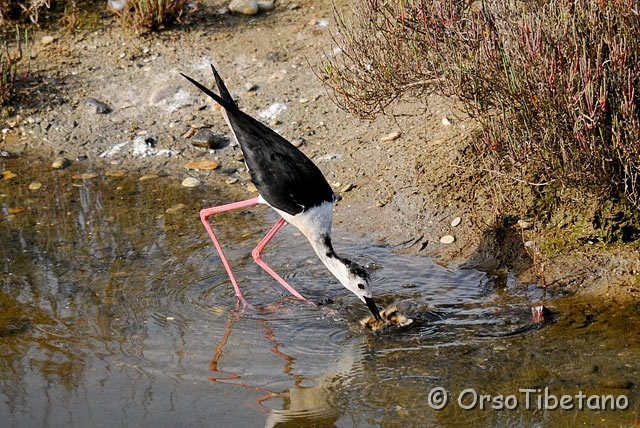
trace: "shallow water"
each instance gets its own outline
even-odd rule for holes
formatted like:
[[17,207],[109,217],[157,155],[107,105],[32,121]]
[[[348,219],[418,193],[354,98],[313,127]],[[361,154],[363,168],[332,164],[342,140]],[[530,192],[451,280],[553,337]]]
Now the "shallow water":
[[[357,321],[368,314],[366,308],[336,282],[314,256],[308,243],[287,225],[265,249],[264,260],[318,306],[295,300],[251,260],[250,251],[278,217],[263,206],[215,217],[215,225],[248,301],[256,308],[240,309],[227,275],[197,216],[200,208],[233,200],[229,188],[214,189],[214,173],[203,188],[187,189],[180,186],[181,177],[170,176],[140,181],[140,173],[108,178],[100,169],[97,177],[83,180],[72,176],[90,171],[79,165],[57,172],[35,160],[1,161],[17,177],[0,180],[0,413],[3,427],[166,426],[408,427],[413,426],[636,426],[640,417],[638,375],[640,313],[638,307],[604,308],[568,296],[550,295],[509,275],[496,275],[394,253],[382,244],[336,229],[334,243],[337,253],[349,256],[371,268],[379,305],[396,304],[416,321],[408,329],[389,329],[377,334],[362,330]],[[543,302],[554,313],[542,324],[532,324],[530,308]],[[601,401],[591,396],[611,396],[619,410],[596,410]],[[447,405],[438,410],[442,390],[447,394]],[[41,190],[27,190],[35,179],[43,184]],[[491,396],[480,405],[480,395]]]

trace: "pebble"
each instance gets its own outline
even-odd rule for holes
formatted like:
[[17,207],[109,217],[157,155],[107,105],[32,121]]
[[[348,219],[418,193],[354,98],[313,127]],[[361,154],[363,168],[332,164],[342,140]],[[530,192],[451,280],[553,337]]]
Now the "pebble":
[[535,241],[533,241],[529,240],[531,241],[526,241],[524,244],[525,247],[530,248],[534,247],[535,245]]
[[461,217],[457,217],[453,219],[451,223],[451,226],[454,227],[458,226],[461,222]]
[[41,37],[41,41],[42,45],[48,45],[54,42],[54,37],[49,35]]
[[72,179],[75,180],[88,180],[99,177],[97,173],[83,173],[81,174],[72,175]]
[[133,142],[132,155],[135,157],[144,157],[152,153],[152,149],[157,143],[157,136],[153,135],[139,135],[134,138]]
[[2,172],[2,178],[6,180],[8,180],[12,178],[17,177],[17,174],[11,171],[7,170],[6,170]]
[[190,140],[191,144],[197,147],[209,148],[210,149],[215,149],[220,147],[220,142],[219,140],[210,128],[200,128],[191,136]]
[[98,114],[106,114],[112,111],[111,107],[105,103],[94,98],[89,97],[85,99],[84,104],[88,109],[91,113]]
[[182,186],[186,187],[191,188],[199,187],[202,184],[201,181],[196,178],[192,177],[186,177],[182,182]]
[[450,120],[445,116],[443,116],[442,121],[442,125],[445,126],[450,126],[451,124]]
[[175,213],[185,208],[186,206],[186,205],[182,203],[179,203],[165,210],[166,213]]
[[186,164],[185,167],[187,169],[193,169],[210,170],[214,170],[220,167],[220,163],[219,162],[214,160],[215,161],[193,161]]
[[387,142],[395,140],[401,136],[401,132],[400,131],[396,131],[380,138],[380,141],[383,142]]
[[229,185],[237,183],[239,180],[239,179],[235,177],[231,177],[227,179],[226,178],[225,183]]
[[228,7],[231,12],[239,13],[246,15],[254,15],[258,13],[259,7],[257,0],[232,0]]
[[257,188],[256,187],[253,183],[249,183],[246,188],[249,192],[254,193],[258,192]]
[[287,107],[284,103],[277,102],[272,104],[269,108],[258,114],[260,117],[266,120],[273,120],[287,109]]
[[257,2],[259,10],[262,11],[269,11],[274,10],[275,6],[273,1],[265,0],[258,0]]
[[320,18],[322,19],[312,19],[310,22],[311,25],[319,27],[327,27],[329,24],[329,20],[324,18]]
[[305,140],[302,138],[296,138],[291,141],[292,145],[299,148],[300,147],[305,143]]
[[530,229],[533,225],[532,223],[524,220],[520,219],[517,223],[520,228],[526,230],[526,229]]
[[0,158],[9,159],[13,159],[18,158],[18,155],[15,155],[14,153],[4,150],[0,150]]
[[105,172],[105,176],[109,177],[118,178],[122,177],[125,175],[125,171],[121,170],[111,170]]
[[446,244],[450,244],[454,242],[455,241],[455,237],[451,235],[445,235],[440,238],[440,243]]
[[139,181],[143,181],[157,178],[160,177],[156,174],[145,174],[139,178]]
[[348,184],[344,186],[339,190],[342,192],[342,193],[351,191],[353,189],[356,187],[354,184]]
[[54,160],[51,165],[53,169],[63,169],[69,166],[71,163],[68,158],[61,157]]
[[18,214],[23,212],[26,211],[26,207],[23,207],[22,206],[18,207],[8,208],[9,215],[10,214]]
[[29,190],[38,190],[42,187],[42,183],[38,182],[33,182],[29,184],[28,187]]

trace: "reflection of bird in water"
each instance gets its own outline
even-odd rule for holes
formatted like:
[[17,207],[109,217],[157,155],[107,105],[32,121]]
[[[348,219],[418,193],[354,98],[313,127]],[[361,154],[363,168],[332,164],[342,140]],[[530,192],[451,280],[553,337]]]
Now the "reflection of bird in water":
[[344,287],[351,291],[368,307],[375,318],[380,319],[379,311],[373,299],[368,272],[361,266],[336,254],[331,243],[331,234],[334,193],[318,167],[296,147],[274,131],[241,111],[232,98],[221,78],[212,66],[213,72],[220,96],[188,76],[182,75],[222,106],[223,115],[241,149],[253,183],[259,191],[259,197],[248,200],[205,209],[200,212],[201,219],[217,249],[238,296],[243,304],[247,304],[238,286],[234,275],[209,222],[210,215],[259,203],[269,204],[282,217],[260,243],[252,253],[254,259],[258,264],[296,297],[305,299],[261,259],[260,254],[266,245],[286,221],[297,227],[308,240],[322,262]]
[[[287,383],[293,382],[292,386],[279,392],[254,384],[248,384],[247,375],[231,372],[222,367],[225,354],[225,347],[231,338],[234,324],[244,315],[237,311],[231,311],[227,320],[224,333],[220,341],[214,348],[215,352],[209,364],[210,372],[209,381],[247,389],[253,391],[259,391],[265,394],[255,401],[258,410],[267,413],[265,425],[267,428],[293,426],[323,426],[332,427],[342,417],[342,410],[336,403],[335,391],[341,390],[340,383],[352,382],[355,372],[361,364],[362,355],[358,351],[359,347],[346,345],[334,349],[337,355],[322,354],[323,358],[317,356],[305,355],[293,356],[281,350],[284,345],[278,341],[276,334],[265,319],[259,319],[258,323],[264,330],[264,334],[255,337],[265,337],[270,347],[268,351],[282,359],[282,367],[279,376],[286,375]],[[262,369],[269,371],[270,383],[279,383],[277,374],[271,366],[266,367],[252,360],[250,364],[254,375]],[[294,374],[296,365],[305,372],[305,376]]]

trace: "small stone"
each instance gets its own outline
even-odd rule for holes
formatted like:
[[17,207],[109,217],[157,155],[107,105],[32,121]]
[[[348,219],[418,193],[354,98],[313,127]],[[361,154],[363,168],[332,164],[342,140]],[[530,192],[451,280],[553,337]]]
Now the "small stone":
[[23,207],[22,206],[18,207],[8,208],[9,215],[10,214],[18,214],[23,212],[26,211],[26,207]]
[[455,237],[451,235],[445,235],[440,238],[440,243],[446,244],[450,244],[454,242],[455,241]]
[[299,101],[299,103],[304,104],[308,103],[309,101],[309,99],[307,98],[300,98]]
[[249,183],[246,188],[249,192],[254,193],[258,192],[258,191],[256,187],[253,183]]
[[329,20],[324,18],[320,19],[312,19],[310,22],[311,25],[319,27],[327,27],[329,24]]
[[186,170],[187,169],[213,170],[219,168],[220,164],[219,162],[214,160],[215,161],[192,161],[185,165]]
[[88,97],[85,101],[84,105],[86,106],[91,113],[98,114],[106,114],[112,111],[111,107],[105,103],[94,98]]
[[257,2],[259,10],[262,11],[270,11],[274,9],[275,8],[274,3],[273,1],[265,0],[258,0]]
[[451,123],[447,117],[445,116],[443,116],[442,121],[441,120],[443,126],[450,126],[451,124]]
[[132,155],[135,157],[145,157],[152,153],[152,149],[157,145],[158,139],[156,135],[138,135],[133,139]]
[[51,165],[53,169],[63,169],[69,166],[71,163],[68,158],[61,157],[54,160]]
[[192,145],[199,147],[207,148],[211,149],[215,149],[220,147],[220,141],[210,128],[200,128],[191,136],[190,141]]
[[4,180],[8,180],[12,178],[17,177],[17,174],[11,171],[7,170],[6,170],[2,172],[2,177]]
[[257,0],[232,0],[228,7],[231,12],[239,13],[246,15],[254,15],[258,13],[259,8]]
[[266,120],[271,120],[276,119],[277,116],[284,112],[288,108],[285,104],[278,102],[272,104],[269,108],[258,114],[260,117]]
[[517,223],[520,228],[525,230],[529,229],[534,225],[530,222],[525,220],[520,219]]
[[202,184],[201,181],[196,178],[192,177],[186,177],[182,182],[182,186],[186,187],[191,188],[199,187]]
[[531,248],[535,246],[535,241],[529,240],[531,241],[526,241],[524,244],[525,247],[527,248]]
[[0,158],[9,159],[14,159],[19,157],[19,156],[11,152],[5,150],[1,150],[0,148]]
[[458,226],[461,222],[461,217],[457,217],[453,219],[451,223],[451,226],[454,227]]
[[165,212],[170,214],[175,213],[185,208],[186,206],[186,205],[182,203],[179,203],[167,209],[166,208]]
[[288,7],[288,9],[294,11],[292,10],[296,10],[300,8],[300,5],[296,3],[291,3]]
[[156,174],[145,174],[139,178],[139,181],[144,181],[158,178],[159,176]]
[[248,82],[246,83],[245,84],[245,90],[248,92],[253,92],[257,91],[258,87],[257,85],[249,82]]
[[54,42],[54,37],[49,35],[41,37],[41,41],[42,45],[46,46]]
[[98,177],[98,174],[96,173],[84,173],[80,174],[77,174],[72,176],[72,179],[75,180],[88,180],[93,179]]
[[380,141],[383,142],[387,142],[395,140],[401,136],[401,132],[400,131],[396,131],[380,138]]
[[300,147],[305,143],[305,140],[301,138],[296,138],[291,141],[291,142],[294,146],[299,148]]
[[111,170],[105,172],[105,176],[109,177],[118,178],[122,177],[125,175],[125,171],[121,170]]
[[33,182],[28,185],[28,189],[33,191],[38,190],[42,187],[42,183],[38,182]]
[[348,192],[355,188],[356,187],[355,185],[350,183],[342,187],[340,190],[343,193]]
[[237,183],[239,180],[239,179],[235,177],[231,177],[227,179],[226,178],[225,183],[229,185]]

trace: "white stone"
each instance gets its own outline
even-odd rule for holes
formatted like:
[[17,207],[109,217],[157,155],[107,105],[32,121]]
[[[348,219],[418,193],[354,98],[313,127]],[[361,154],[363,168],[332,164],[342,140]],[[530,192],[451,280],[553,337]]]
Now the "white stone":
[[461,217],[457,217],[453,219],[451,223],[451,226],[454,227],[458,226],[461,222]]
[[187,177],[182,181],[182,185],[185,187],[193,188],[195,187],[199,187],[202,183],[197,178],[191,177]]
[[260,113],[259,114],[260,117],[266,120],[273,120],[287,109],[287,107],[284,103],[277,102],[273,104],[268,108]]
[[450,244],[454,242],[455,241],[455,237],[451,235],[445,235],[440,238],[440,243],[446,244]]

